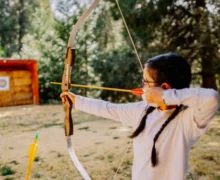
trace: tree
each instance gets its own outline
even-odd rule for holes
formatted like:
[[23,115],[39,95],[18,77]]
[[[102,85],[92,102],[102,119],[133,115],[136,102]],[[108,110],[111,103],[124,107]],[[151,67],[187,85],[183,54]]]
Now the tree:
[[[216,82],[216,76],[219,77],[219,60],[219,43],[220,39],[219,32],[220,23],[219,2],[210,0],[185,0],[181,1],[177,0],[163,0],[153,1],[131,0],[125,3],[122,0],[120,3],[125,14],[126,19],[129,19],[128,23],[142,58],[146,61],[151,56],[161,53],[165,53],[171,51],[177,52],[183,55],[188,60],[192,67],[194,80],[194,83],[200,84],[204,87],[207,87],[217,89]],[[114,7],[113,16],[115,19],[119,18]],[[124,34],[125,39],[128,36]],[[202,79],[202,83],[200,83],[200,79]]]
[[0,5],[1,3],[0,10],[0,22],[1,24],[0,29],[1,45],[3,49],[5,52],[5,56],[7,57],[11,57],[13,53],[18,53],[21,51],[23,43],[22,42],[23,37],[27,34],[30,26],[31,16],[32,13],[34,8],[38,6],[38,2],[34,2],[30,0],[0,0]]
[[0,44],[5,52],[5,56],[8,57],[10,57],[14,51],[17,51],[16,38],[17,40],[16,29],[16,24],[17,24],[16,20],[17,20],[14,8],[10,2],[9,4],[9,0],[0,0],[0,5],[1,3],[0,10],[0,25],[1,23],[0,30],[0,35],[1,39]]
[[204,87],[217,89],[215,75],[217,72],[215,68],[214,69],[214,64],[219,61],[218,48],[216,48],[217,42],[219,42],[219,38],[217,30],[215,26],[217,25],[215,18],[220,19],[218,14],[212,14],[207,8],[207,2],[204,0],[198,0],[196,1],[188,0],[181,4],[175,3],[168,8],[168,12],[166,16],[163,20],[161,27],[161,34],[159,34],[164,49],[171,51],[176,51],[185,56],[189,61],[192,66],[192,69],[194,73],[194,77],[202,77],[202,86]]
[[[50,85],[51,80],[61,82],[66,48],[69,36],[73,26],[85,9],[80,6],[77,2],[71,4],[77,9],[76,14],[70,14],[68,7],[73,7],[68,4],[68,6],[64,3],[58,4],[58,16],[50,18],[51,16],[49,8],[44,6],[36,9],[36,11],[33,15],[34,19],[31,24],[31,32],[22,40],[25,42],[21,57],[31,58],[33,56],[39,60],[39,74],[40,90],[42,102],[47,102],[51,100],[59,100],[59,95],[62,87]],[[99,83],[99,75],[95,75],[92,66],[94,55],[96,58],[95,52],[98,47],[98,44],[102,44],[106,41],[102,39],[97,41],[98,38],[104,34],[96,30],[97,15],[99,11],[95,11],[81,27],[77,35],[76,51],[77,55],[74,67],[72,71],[72,82],[77,83],[84,84]],[[88,92],[84,89],[74,89],[74,92],[85,95],[94,94],[93,92]],[[106,26],[99,24],[100,28],[106,28]]]

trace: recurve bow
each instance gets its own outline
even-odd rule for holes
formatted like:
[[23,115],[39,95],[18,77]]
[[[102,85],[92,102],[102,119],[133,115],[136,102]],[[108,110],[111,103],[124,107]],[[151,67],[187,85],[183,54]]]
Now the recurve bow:
[[[86,10],[73,27],[72,31],[71,31],[68,43],[67,48],[64,66],[64,70],[62,80],[62,92],[66,92],[70,90],[71,78],[71,71],[74,64],[75,63],[76,35],[80,27],[92,11],[98,4],[101,0],[95,0],[90,7]],[[71,112],[72,108],[72,104],[71,100],[67,97],[65,102],[63,102],[63,107],[65,116],[64,121],[65,134],[67,138],[67,144],[69,153],[72,160],[78,170],[81,174],[85,180],[91,180],[90,176],[88,174],[79,161],[75,153],[72,143],[71,138],[73,134],[73,121]]]
[[[69,91],[71,86],[70,87],[71,81],[71,71],[74,64],[75,63],[76,35],[80,27],[88,16],[89,16],[93,9],[97,6],[100,1],[101,0],[94,0],[94,1],[90,7],[86,10],[73,27],[72,31],[71,31],[68,43],[65,60],[64,67],[64,69],[62,81],[62,92]],[[69,153],[72,160],[78,170],[81,174],[85,180],[91,180],[90,176],[88,174],[83,167],[79,161],[74,151],[72,143],[71,138],[73,134],[73,122],[71,112],[72,108],[72,104],[71,100],[67,97],[66,96],[66,100],[63,104],[63,105],[65,116],[64,122],[65,134],[67,138],[67,144]],[[126,22],[121,10],[118,0],[115,0],[118,7],[124,23],[129,35],[129,37],[132,43],[135,53],[140,64],[142,70],[144,69],[137,51],[133,40]],[[124,155],[120,164],[117,170],[113,179],[115,178],[118,171],[120,167],[125,155]]]

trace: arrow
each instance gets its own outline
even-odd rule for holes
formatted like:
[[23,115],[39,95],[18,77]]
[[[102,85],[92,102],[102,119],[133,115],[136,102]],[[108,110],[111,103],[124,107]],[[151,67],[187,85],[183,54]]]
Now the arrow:
[[29,148],[28,159],[29,159],[28,170],[26,176],[26,180],[28,180],[30,176],[32,165],[33,162],[36,156],[38,149],[38,147],[37,142],[39,133],[37,131],[35,137],[35,138],[33,143],[31,144]]
[[[70,85],[73,87],[78,87],[82,88],[95,89],[106,90],[111,91],[126,92],[134,94],[133,95],[140,96],[145,93],[144,92],[142,89],[143,88],[138,88],[130,90],[128,89],[111,88],[107,87],[91,86],[87,85],[73,84]],[[61,85],[61,83],[57,82],[51,82],[51,84],[56,85]]]

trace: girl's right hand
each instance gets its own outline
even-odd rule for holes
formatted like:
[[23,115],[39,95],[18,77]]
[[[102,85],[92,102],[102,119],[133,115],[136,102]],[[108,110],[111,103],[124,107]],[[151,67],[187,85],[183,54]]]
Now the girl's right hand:
[[61,92],[60,98],[61,98],[63,103],[67,102],[66,101],[67,96],[72,102],[73,105],[75,102],[75,97],[76,95],[70,92],[63,92],[62,94]]

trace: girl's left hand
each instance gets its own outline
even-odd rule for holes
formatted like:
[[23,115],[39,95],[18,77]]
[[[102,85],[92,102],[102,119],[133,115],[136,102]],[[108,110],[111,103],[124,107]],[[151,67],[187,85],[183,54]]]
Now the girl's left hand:
[[70,92],[63,92],[62,94],[61,92],[60,98],[61,98],[63,103],[65,103],[66,99],[67,96],[72,102],[73,105],[75,102],[75,97],[76,95]]

